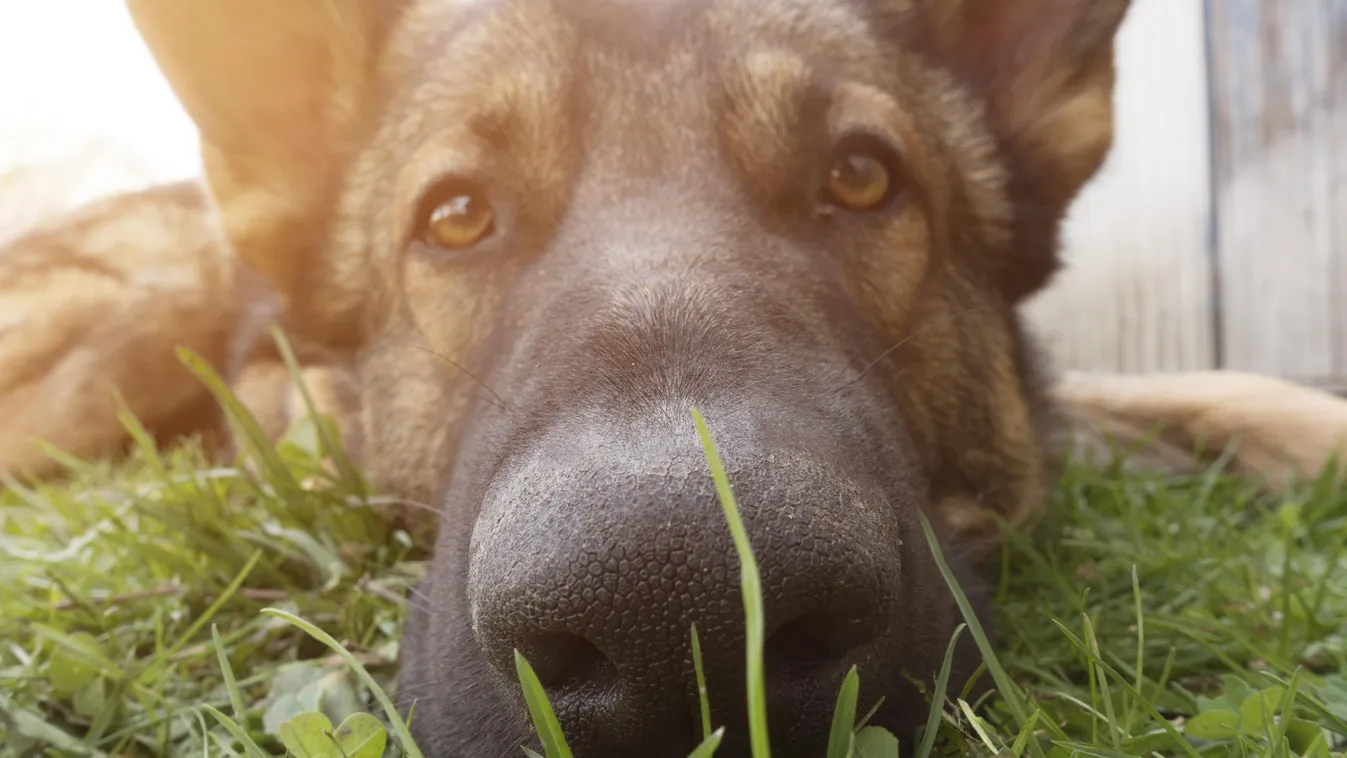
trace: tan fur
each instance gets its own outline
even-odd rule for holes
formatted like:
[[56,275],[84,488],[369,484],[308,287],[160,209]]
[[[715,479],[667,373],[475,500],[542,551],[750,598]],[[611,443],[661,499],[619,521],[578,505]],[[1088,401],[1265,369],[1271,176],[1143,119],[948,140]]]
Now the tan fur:
[[1155,438],[1158,444],[1190,455],[1190,467],[1230,451],[1233,471],[1277,490],[1319,475],[1334,462],[1347,462],[1347,401],[1331,394],[1272,377],[1232,371],[1139,375],[1068,374],[1054,389],[1057,397],[1085,429],[1100,429],[1123,445]]
[[[1113,36],[1128,4],[1108,0],[1094,3],[1083,20],[1075,19],[1069,3],[1061,0],[1022,0],[1012,3],[990,3],[973,0],[926,0],[936,20],[938,44],[962,60],[966,69],[992,93],[991,106],[1004,123],[1007,133],[1054,173],[1055,199],[1065,206],[1102,163],[1112,140]],[[999,64],[1007,53],[1026,63],[1019,70]],[[1055,6],[1056,14],[1043,12]]]
[[[1063,211],[1103,159],[1111,142],[1112,35],[1126,2],[1101,2],[1075,23],[1028,25],[1047,0],[1014,7],[991,0],[893,0],[895,18],[930,18],[936,31],[925,44],[958,63],[958,74],[932,67],[924,55],[853,44],[862,21],[839,7],[823,14],[811,0],[776,0],[769,15],[746,3],[717,4],[703,22],[729,53],[719,65],[733,106],[719,111],[696,89],[623,77],[631,60],[587,48],[549,3],[533,0],[485,19],[453,40],[466,54],[440,70],[429,52],[472,4],[413,4],[383,45],[376,45],[372,12],[361,3],[254,0],[129,0],[138,25],[201,131],[211,204],[182,215],[126,200],[63,221],[71,246],[114,273],[90,271],[22,243],[0,260],[0,472],[52,473],[31,442],[37,435],[79,455],[112,455],[123,443],[107,388],[117,386],[140,417],[165,424],[203,400],[202,388],[175,362],[173,346],[188,345],[229,369],[236,389],[272,435],[282,434],[301,409],[280,365],[264,352],[229,352],[240,336],[264,334],[236,280],[255,268],[281,296],[280,322],[303,349],[323,408],[337,415],[376,483],[412,500],[432,499],[453,461],[456,418],[486,393],[460,365],[482,343],[514,262],[475,280],[404,249],[412,203],[429,182],[445,172],[486,172],[528,201],[518,208],[539,237],[518,242],[524,248],[560,228],[566,208],[606,208],[619,188],[574,190],[572,165],[581,140],[601,141],[612,164],[659,159],[622,148],[633,129],[682,156],[689,136],[658,118],[674,111],[717,132],[757,198],[770,205],[800,152],[792,129],[810,70],[800,45],[850,81],[829,121],[834,130],[859,122],[902,144],[919,196],[865,243],[894,253],[863,260],[856,297],[880,325],[868,362],[898,353],[910,367],[892,391],[932,477],[932,506],[951,530],[988,535],[997,516],[1020,524],[1042,507],[1050,452],[1038,443],[1047,424],[1017,367],[1009,315],[1024,291],[1049,274],[1047,262],[1011,260],[1012,244],[1024,235],[1009,166],[998,158],[998,143],[1040,169],[1038,203]],[[1342,439],[1346,403],[1286,383],[1219,373],[1134,378],[1074,376],[1054,389],[1068,416],[1117,431],[1167,423],[1172,446],[1203,439],[1215,451],[1235,442],[1238,471],[1282,487],[1288,470],[1312,472]],[[584,136],[562,129],[576,61],[617,83]],[[986,267],[1001,272],[989,281],[949,254],[969,239],[1004,256]],[[680,85],[700,75],[691,49],[670,53],[668,81]],[[1006,47],[1023,41],[1035,55],[1013,72],[991,66]],[[657,166],[672,185],[717,167],[690,161]],[[376,104],[371,91],[379,79],[402,82],[396,100]],[[369,110],[378,104],[401,116],[376,126]],[[511,143],[511,151],[493,152],[484,132]]]
[[0,472],[45,476],[58,468],[33,442],[38,437],[74,455],[98,457],[116,453],[126,439],[113,389],[119,389],[129,409],[150,428],[182,429],[200,425],[211,413],[205,390],[177,360],[172,346],[183,345],[221,364],[237,309],[231,263],[199,195],[179,204],[152,195],[103,201],[23,237],[0,254],[0,441]]

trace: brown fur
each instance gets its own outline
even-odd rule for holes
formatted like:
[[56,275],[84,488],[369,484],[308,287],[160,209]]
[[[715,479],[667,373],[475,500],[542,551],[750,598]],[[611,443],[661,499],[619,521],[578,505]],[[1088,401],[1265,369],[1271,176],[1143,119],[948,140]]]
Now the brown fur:
[[176,359],[174,344],[196,350],[214,362],[222,364],[239,309],[231,263],[198,188],[182,186],[116,198],[96,204],[18,239],[0,255],[0,418],[4,419],[0,443],[0,470],[15,474],[44,475],[56,472],[57,466],[34,442],[36,437],[78,456],[105,456],[120,450],[126,438],[114,389],[119,390],[128,407],[148,428],[168,435],[201,428],[213,416],[208,394]]
[[[171,346],[190,346],[224,367],[227,340],[236,329],[240,311],[232,264],[218,241],[214,212],[192,187],[174,187],[121,196],[64,217],[12,243],[0,262],[0,278],[6,294],[0,358],[4,371],[0,395],[7,422],[0,431],[0,471],[52,474],[57,468],[33,442],[38,437],[77,455],[110,456],[125,443],[108,387],[118,387],[144,422],[176,432],[199,429],[210,414],[205,389],[178,365]],[[156,2],[137,17],[150,42],[177,34],[158,49],[167,62],[174,44],[198,60],[206,43],[219,63],[191,69],[202,77],[219,70],[242,80],[272,78],[281,70],[291,79],[272,85],[275,93],[341,91],[323,101],[260,103],[216,130],[242,146],[226,159],[209,139],[206,150],[215,201],[243,259],[278,283],[282,291],[321,293],[321,305],[298,299],[285,326],[302,335],[352,334],[350,310],[363,299],[365,261],[313,261],[312,243],[293,227],[316,223],[304,209],[328,201],[322,165],[336,159],[317,150],[325,132],[344,145],[360,138],[351,134],[371,52],[363,38],[370,20],[343,18],[333,4],[316,4],[326,16],[315,23],[312,10],[288,11],[280,21],[274,11],[239,8],[230,18],[266,20],[271,34],[303,34],[313,53],[277,48],[280,58],[258,58],[248,49],[212,35],[194,37],[185,16],[202,11],[185,2],[170,15]],[[1068,76],[1039,57],[1032,75],[1019,75],[1012,87],[1038,87],[1031,97],[1006,97],[1024,151],[1060,150],[1062,177],[1048,184],[1053,204],[1063,208],[1102,161],[1111,138],[1111,49],[1059,38],[1064,28],[1037,31],[1036,49],[1052,51],[1071,43],[1085,52],[1064,49],[1059,55],[1091,55],[1087,68]],[[1336,417],[1330,412],[1314,434],[1291,443],[1279,420],[1282,396],[1290,407],[1302,393],[1284,384],[1267,384],[1260,398],[1267,420],[1241,420],[1205,388],[1227,381],[1217,373],[1159,375],[1128,393],[1154,398],[1147,412],[1113,409],[1130,427],[1160,423],[1184,430],[1197,411],[1220,420],[1203,435],[1212,449],[1248,438],[1255,447],[1277,449],[1290,445],[1306,452],[1292,456],[1299,474],[1308,475],[1330,460]],[[788,165],[792,106],[770,92],[792,93],[792,80],[806,75],[799,57],[749,51],[733,75],[743,88],[724,124],[731,155],[768,196]],[[913,161],[929,160],[927,151],[946,154],[965,177],[975,221],[970,230],[998,248],[1011,242],[1016,227],[1007,165],[997,165],[989,142],[997,136],[969,130],[979,106],[947,95],[949,102],[928,105],[951,143],[912,150]],[[1036,469],[1042,454],[1024,441],[1034,434],[1026,411],[1017,411],[1018,380],[1008,380],[1000,408],[1019,418],[1003,433],[982,431],[949,442],[944,456],[991,461],[1008,453],[976,452],[1019,450],[1012,468]],[[269,431],[279,436],[299,410],[280,363],[272,359],[250,369],[237,381]],[[914,407],[932,409],[918,429],[947,429],[963,395],[987,393],[961,366],[953,365],[910,388]],[[956,48],[962,38],[992,35],[1006,28],[985,20],[967,21],[969,2],[929,2],[918,8],[895,3],[896,14],[930,12],[938,47]],[[480,80],[476,86],[501,110],[512,99],[541,104],[561,101],[560,84],[543,66],[511,73],[508,82]],[[871,275],[877,307],[894,333],[901,332],[917,295],[909,290],[923,270],[884,265]],[[911,349],[960,338],[954,328],[985,338],[976,311],[954,315],[958,305],[935,304]],[[1075,420],[1109,402],[1112,378],[1076,375],[1057,397]],[[520,182],[561,192],[565,145],[559,139],[519,161],[538,174]],[[467,353],[473,340],[427,334],[413,351],[437,350],[445,357]],[[319,368],[313,377],[332,389],[334,410],[351,409],[350,391],[336,369]],[[1017,521],[1034,508],[1041,483],[1024,482],[1018,502],[1004,513]],[[1271,474],[1264,462],[1287,457],[1269,452],[1235,457],[1241,469],[1255,475]],[[1088,28],[1101,38],[1110,36],[1119,9],[1101,5]],[[459,312],[437,314],[439,323],[470,323],[471,296],[446,297]],[[911,113],[890,110],[886,120],[906,127],[904,139],[919,146]],[[298,146],[309,146],[316,154],[295,156],[291,174],[273,159]],[[884,67],[869,62],[872,51],[857,51],[849,64],[866,73]],[[880,110],[895,107],[861,88],[851,98]],[[986,72],[977,82],[999,75],[973,56],[961,62],[966,69]],[[432,104],[448,85],[439,82],[411,99]],[[401,394],[412,407],[422,407],[421,396],[400,376]],[[136,339],[99,339],[98,324],[114,333],[142,332]],[[178,83],[190,106],[193,91],[210,89],[209,83]],[[928,231],[895,229],[896,245]],[[137,270],[155,271],[161,282],[134,280]],[[408,38],[419,35],[416,16],[404,21]],[[1000,38],[980,41],[975,50],[1012,43]],[[915,164],[919,185],[928,183],[930,169]],[[1050,98],[1055,108],[1045,113],[1034,98]],[[934,218],[944,215],[940,197],[932,197]],[[156,313],[187,313],[191,318],[157,319]],[[84,400],[76,404],[58,401],[53,393]],[[920,445],[937,456],[938,439]],[[492,69],[490,55],[479,57],[484,72]],[[344,270],[306,272],[312,264]],[[548,128],[549,115],[542,113],[536,126]],[[406,429],[403,436],[414,439],[425,432]],[[346,347],[347,337],[333,336],[335,346]],[[423,272],[412,270],[406,278],[419,281]],[[406,481],[396,470],[383,478]],[[961,378],[978,387],[960,390]],[[76,361],[75,343],[86,347]],[[556,214],[539,207],[539,217]],[[1015,26],[1032,23],[1027,14]],[[296,70],[295,59],[310,65]]]
[[[123,443],[106,390],[115,385],[147,424],[194,429],[205,395],[173,358],[174,345],[193,347],[224,369],[271,434],[281,434],[300,407],[264,337],[267,297],[249,282],[257,271],[279,299],[276,312],[378,489],[434,506],[486,459],[502,418],[526,430],[559,401],[549,391],[605,400],[636,418],[707,391],[738,365],[768,365],[785,353],[771,331],[741,318],[796,325],[791,335],[852,352],[819,388],[893,410],[919,495],[947,539],[976,550],[992,544],[1000,518],[1019,525],[1041,510],[1050,483],[1055,400],[1091,429],[1130,430],[1159,421],[1177,428],[1170,444],[1241,442],[1237,470],[1281,484],[1328,461],[1347,429],[1341,402],[1280,383],[1213,374],[1047,381],[1016,313],[1020,301],[1046,284],[1058,265],[1057,230],[1068,207],[1105,158],[1112,140],[1113,36],[1128,6],[1126,0],[726,0],[641,6],[612,0],[347,3],[259,0],[128,0],[143,34],[202,134],[209,203],[181,188],[122,198],[21,240],[0,258],[0,285],[15,304],[0,338],[0,471],[50,472],[30,444],[35,434],[82,455],[110,455]],[[902,187],[893,207],[857,221],[839,216],[824,237],[805,186],[823,175],[814,159],[856,128],[897,149]],[[446,173],[490,179],[510,241],[487,240],[470,260],[435,251],[412,237],[418,198]],[[637,324],[676,292],[679,323],[732,353],[719,364],[702,344],[654,319],[626,353],[601,342],[611,324]],[[548,342],[541,337],[572,295],[586,307],[570,332]],[[669,366],[653,390],[630,367],[663,349]],[[754,246],[767,239],[800,242],[772,259]],[[686,249],[746,235],[757,242],[729,248]],[[593,352],[563,353],[558,342],[587,338]],[[167,271],[180,277],[167,286],[141,283]],[[469,745],[481,735],[455,734],[442,744]],[[1197,460],[1174,455],[1166,463],[1192,468]],[[575,282],[606,281],[599,295]],[[552,358],[527,371],[529,354]]]
[[[0,470],[13,475],[52,476],[61,468],[38,445],[39,440],[76,455],[98,458],[117,455],[127,441],[112,388],[116,386],[141,421],[169,443],[179,435],[205,432],[212,438],[224,433],[206,389],[177,363],[172,347],[187,347],[226,367],[229,342],[238,343],[240,301],[272,293],[257,285],[246,296],[237,295],[235,263],[216,238],[215,215],[195,185],[171,185],[146,191],[120,194],[72,212],[48,216],[47,223],[9,243],[0,259],[5,308],[0,313],[0,348],[5,386],[0,407],[15,409],[0,430]],[[1055,383],[1050,394],[1060,440],[1050,452],[1077,453],[1087,449],[1107,455],[1115,448],[1128,449],[1143,468],[1174,473],[1197,471],[1228,452],[1234,472],[1279,491],[1318,474],[1337,457],[1347,431],[1342,397],[1289,382],[1230,370],[1132,376],[1074,372]],[[271,356],[243,363],[233,381],[234,389],[272,437],[279,438],[306,410],[283,362]],[[310,360],[303,376],[319,407],[346,421],[347,444],[360,453],[358,401],[350,368]],[[152,321],[150,306],[172,312],[179,297],[191,300],[201,320]],[[157,328],[148,339],[101,339],[97,329],[120,335],[146,325]],[[82,398],[80,404],[32,399],[44,395]],[[130,275],[139,269],[156,273],[138,283]],[[23,205],[20,196],[5,194],[15,208]],[[267,303],[257,317],[272,315],[274,305]],[[75,342],[88,352],[75,361]],[[157,365],[164,375],[136,368]],[[137,307],[109,307],[113,301]],[[891,274],[901,288],[904,278]]]
[[[425,84],[401,88],[400,101],[385,105],[408,115],[375,131],[358,112],[373,99],[367,79],[376,45],[348,35],[370,24],[329,3],[282,14],[250,8],[229,11],[230,19],[267,18],[279,31],[303,41],[285,49],[287,77],[241,103],[196,103],[197,92],[215,92],[214,76],[268,79],[278,63],[244,48],[197,37],[190,15],[214,13],[188,2],[167,13],[155,2],[134,3],[143,31],[204,131],[207,174],[240,257],[271,276],[288,300],[288,329],[341,350],[363,331],[385,330],[380,349],[396,377],[371,365],[365,385],[396,382],[397,393],[366,390],[394,406],[374,406],[376,418],[408,418],[408,424],[365,429],[373,450],[399,451],[395,460],[369,459],[375,481],[428,500],[453,456],[445,423],[472,384],[445,398],[440,360],[471,355],[482,335],[470,329],[475,318],[492,310],[492,288],[439,275],[423,259],[410,258],[399,272],[381,264],[405,222],[393,216],[443,164],[473,162],[486,147],[473,132],[493,131],[513,146],[511,165],[492,167],[532,196],[527,212],[536,228],[555,224],[565,196],[571,135],[557,130],[569,83],[562,75],[581,42],[533,6],[528,30],[506,12],[457,39],[471,70],[417,72]],[[757,23],[753,40],[718,39],[719,44],[744,51],[726,59],[726,78],[741,88],[722,116],[727,151],[762,188],[781,185],[773,176],[790,169],[797,146],[790,128],[810,65],[779,43],[800,38],[840,76],[856,80],[850,116],[899,130],[930,214],[904,214],[886,234],[896,249],[951,248],[957,235],[973,235],[990,251],[1029,250],[1039,259],[1005,264],[1003,297],[986,298],[965,261],[946,261],[933,273],[918,257],[876,263],[865,293],[882,325],[877,352],[910,334],[911,373],[899,392],[938,481],[936,498],[970,498],[1018,522],[1041,501],[1039,433],[1030,409],[1034,380],[1019,376],[1006,314],[1019,296],[1046,278],[1056,259],[1049,240],[1018,238],[1049,234],[1027,219],[1056,217],[1102,158],[1110,138],[1111,56],[1089,47],[1095,57],[1079,61],[1060,38],[1069,28],[1047,30],[1034,66],[1012,83],[1045,104],[1068,109],[1086,100],[1105,104],[1068,124],[1039,106],[1008,114],[1001,130],[978,129],[980,104],[918,56],[845,42],[863,33],[860,17],[839,10],[814,20],[783,5],[780,25]],[[420,47],[440,43],[434,29],[454,26],[442,6],[416,5],[402,18],[382,66],[400,77],[427,58]],[[1044,209],[1016,210],[1016,168],[992,156],[997,140],[1011,143],[1024,163],[1051,144],[1070,148],[1045,162]],[[639,129],[659,130],[644,113],[705,111],[708,103],[657,90],[635,98],[616,120],[640,119]],[[706,18],[707,31],[742,30],[754,5],[729,5]],[[352,144],[369,145],[351,170],[342,199],[329,197],[332,171]],[[370,289],[393,290],[410,281],[403,314],[370,313],[381,306]],[[430,123],[442,131],[412,155],[400,146]],[[453,133],[435,111],[474,103]],[[900,106],[862,82],[908,90],[912,100]],[[537,50],[531,65],[504,64],[504,58],[525,43]],[[369,254],[318,255],[325,239]],[[591,67],[626,67],[627,59],[592,53]],[[389,163],[409,166],[401,177],[373,176]],[[893,2],[894,17],[925,11]],[[678,134],[668,134],[668,154],[679,154]],[[974,198],[966,206],[950,210],[955,194]],[[962,24],[964,36],[985,33],[978,25]],[[1022,108],[1026,98],[1005,93],[1006,102]],[[316,106],[294,92],[329,98]],[[370,198],[391,195],[399,201],[376,205]],[[982,61],[973,57],[965,67],[980,74]],[[542,140],[512,140],[529,133],[550,135]],[[693,73],[695,60],[672,63]],[[996,80],[978,84],[1002,92]]]

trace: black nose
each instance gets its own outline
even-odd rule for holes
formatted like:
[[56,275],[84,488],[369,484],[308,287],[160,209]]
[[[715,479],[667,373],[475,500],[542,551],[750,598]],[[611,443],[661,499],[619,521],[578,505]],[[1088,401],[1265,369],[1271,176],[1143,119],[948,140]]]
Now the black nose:
[[[559,551],[535,563],[515,582],[495,584],[479,596],[478,635],[494,661],[509,664],[505,673],[514,676],[513,650],[522,652],[548,690],[596,695],[635,694],[639,684],[681,697],[690,681],[652,681],[654,672],[686,655],[693,622],[703,640],[713,642],[703,650],[703,664],[712,671],[733,669],[745,653],[742,647],[722,643],[742,640],[745,621],[737,561],[727,540],[717,535],[695,536],[682,529],[683,535],[626,545],[608,544],[579,552]],[[847,653],[873,640],[884,628],[882,588],[859,567],[856,555],[830,554],[815,541],[797,540],[759,551],[758,561],[771,573],[765,587],[766,669],[786,681],[832,672]]]
[[[744,609],[740,589],[740,565],[704,456],[694,442],[673,450],[635,444],[584,453],[544,447],[491,489],[475,534],[470,564],[469,597],[478,644],[502,677],[515,681],[514,650],[521,652],[536,669],[569,735],[614,754],[652,755],[651,744],[685,755],[700,731],[689,629],[697,624],[716,724],[738,724],[744,711]],[[761,572],[765,617],[765,667],[769,705],[783,724],[798,720],[805,710],[827,714],[848,667],[863,662],[893,621],[898,580],[897,535],[882,514],[886,504],[834,467],[809,459],[739,453],[729,470]]]

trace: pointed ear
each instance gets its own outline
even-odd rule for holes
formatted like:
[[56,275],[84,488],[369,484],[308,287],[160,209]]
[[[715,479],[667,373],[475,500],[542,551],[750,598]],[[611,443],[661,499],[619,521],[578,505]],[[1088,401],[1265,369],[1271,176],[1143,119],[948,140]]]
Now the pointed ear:
[[1130,5],[1130,0],[918,0],[925,3],[937,52],[986,104],[991,126],[1011,167],[1011,199],[1017,206],[1017,251],[1001,274],[1015,300],[1044,285],[1056,266],[1056,226],[1077,194],[1103,163],[1113,142],[1114,50],[1116,36]]
[[370,29],[362,17],[370,3],[353,0],[307,0],[301,3],[281,3],[271,0],[128,0],[128,7],[139,30],[174,91],[211,146],[238,158],[240,174],[253,179],[274,171],[261,156],[281,160],[285,167],[314,168],[354,116],[370,55]]
[[223,215],[226,231],[237,252],[288,294],[295,292],[314,262],[304,252],[314,242],[303,239],[304,214],[317,214],[347,154],[364,130],[361,105],[367,96],[378,47],[397,0],[125,0],[134,21],[172,89],[200,131],[206,179]]

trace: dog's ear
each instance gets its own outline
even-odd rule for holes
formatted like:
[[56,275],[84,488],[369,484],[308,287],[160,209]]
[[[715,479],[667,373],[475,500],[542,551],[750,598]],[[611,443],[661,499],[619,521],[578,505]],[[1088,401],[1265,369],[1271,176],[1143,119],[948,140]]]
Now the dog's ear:
[[175,94],[200,131],[205,174],[217,204],[222,208],[226,232],[240,254],[287,293],[295,292],[314,261],[307,259],[300,219],[315,213],[333,184],[343,158],[363,133],[362,116],[379,44],[398,3],[394,0],[126,0],[133,20]]
[[265,180],[267,175],[292,169],[318,170],[357,112],[356,103],[364,84],[372,41],[365,9],[375,4],[356,0],[307,0],[299,3],[250,0],[127,0],[133,19],[169,83],[211,147],[229,155],[241,180]]
[[[935,43],[938,53],[987,105],[987,116],[1011,166],[1011,196],[1017,207],[1017,230],[1017,255],[1028,259],[1014,260],[999,276],[1016,300],[1043,285],[1056,266],[1055,226],[1084,185],[1101,166],[1113,142],[1114,42],[1131,0],[918,0],[925,8],[929,23],[927,44]],[[1052,239],[1035,239],[1046,234]]]

